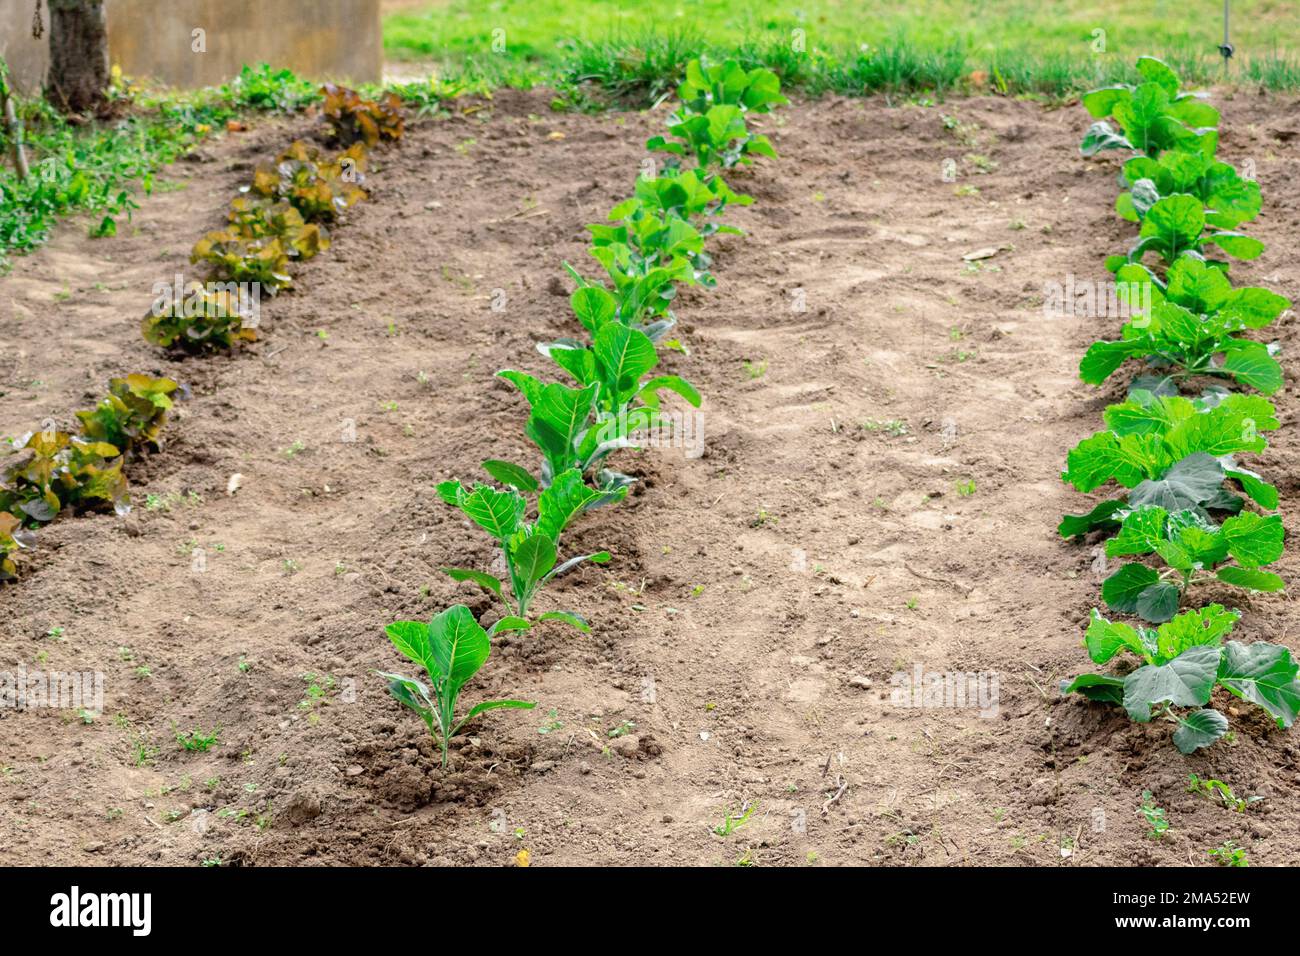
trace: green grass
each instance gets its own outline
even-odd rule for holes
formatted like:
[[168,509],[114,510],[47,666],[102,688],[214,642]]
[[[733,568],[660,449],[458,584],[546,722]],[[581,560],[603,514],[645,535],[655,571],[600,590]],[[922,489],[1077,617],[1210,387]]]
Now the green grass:
[[226,124],[227,120],[254,110],[292,109],[316,99],[315,87],[285,71],[274,73],[264,68],[246,69],[238,81],[221,87],[188,93],[152,92],[132,88],[117,76],[109,95],[120,117],[109,121],[72,124],[41,98],[19,99],[17,107],[32,176],[21,182],[9,160],[11,146],[6,129],[0,132],[0,235],[0,276],[10,269],[12,254],[25,254],[47,241],[58,218],[84,214],[91,236],[110,237],[127,224],[139,193],[152,193],[154,174]]
[[[1172,0],[1040,0],[914,0],[881,4],[827,0],[775,0],[759,5],[720,0],[689,2],[590,0],[453,0],[411,5],[384,18],[387,56],[434,66],[434,76],[397,87],[412,110],[435,113],[447,97],[499,87],[553,86],[560,94],[556,106],[585,109],[617,104],[641,106],[671,94],[689,60],[702,54],[770,67],[792,88],[813,94],[940,96],[946,93],[986,90],[1060,98],[1105,83],[1134,80],[1133,60],[1150,52],[1166,58],[1191,86],[1224,78],[1216,48],[1222,28],[1217,0],[1194,6]],[[0,275],[10,266],[9,255],[25,253],[47,240],[57,218],[82,214],[92,235],[112,235],[128,222],[137,194],[151,191],[154,173],[232,118],[250,111],[298,108],[315,99],[314,84],[262,67],[223,87],[186,94],[141,94],[116,85],[114,95],[123,100],[121,120],[73,126],[37,99],[19,103],[34,177],[20,184],[8,163],[0,163]],[[1300,60],[1277,40],[1300,35],[1300,5],[1286,0],[1234,0],[1234,42],[1237,48],[1230,81],[1275,90],[1300,90]],[[0,149],[7,157],[9,144],[0,130]],[[1105,52],[1094,49],[1102,30]]]
[[[89,228],[93,235],[114,235],[137,205],[133,197],[137,188],[150,193],[153,175],[160,167],[183,154],[217,122],[225,122],[210,109],[183,102],[159,103],[149,109],[136,111],[114,123],[74,126],[39,99],[21,103],[26,151],[33,175],[21,182],[10,165],[0,168],[0,274],[8,268],[8,253],[24,253],[46,241],[57,217],[78,213],[90,213]],[[11,144],[0,134],[0,148],[7,158]]]
[[[1194,6],[1169,0],[1140,3],[1100,0],[1029,2],[1025,0],[913,0],[907,3],[869,4],[815,0],[782,0],[756,5],[721,0],[622,2],[606,0],[552,0],[548,2],[453,0],[390,13],[383,22],[387,56],[433,63],[443,77],[475,86],[550,84],[571,94],[589,84],[623,100],[653,100],[670,89],[684,62],[702,52],[770,66],[790,85],[813,93],[936,92],[987,86],[1001,92],[1062,96],[1095,85],[1132,77],[1132,63],[1139,54],[1163,55],[1190,83],[1221,80],[1221,8],[1212,2]],[[1300,7],[1276,0],[1238,0],[1233,4],[1234,80],[1275,89],[1300,89],[1300,65],[1288,50],[1277,49],[1278,37],[1300,36]]]

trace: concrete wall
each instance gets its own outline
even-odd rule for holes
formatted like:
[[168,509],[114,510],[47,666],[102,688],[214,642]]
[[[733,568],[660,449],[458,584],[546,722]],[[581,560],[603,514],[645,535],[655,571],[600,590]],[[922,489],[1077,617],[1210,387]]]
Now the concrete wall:
[[0,19],[0,57],[4,58],[10,69],[13,85],[22,92],[29,93],[40,89],[48,67],[48,32],[49,20],[47,7],[42,1],[41,12],[46,32],[41,40],[33,39],[31,28],[32,15],[35,5],[34,0],[4,0],[4,12]]
[[[382,80],[381,0],[106,0],[111,61],[129,76],[183,88],[217,85],[236,75],[244,63],[270,62],[274,67],[287,67],[311,79],[336,79],[356,83]],[[30,28],[34,0],[3,0],[5,15],[0,20],[0,53],[9,63],[17,87],[28,92],[41,88],[48,65],[48,40],[33,40]],[[204,52],[196,52],[195,30],[203,30]],[[42,13],[48,31],[48,12],[43,2]],[[20,6],[20,16],[10,10]]]

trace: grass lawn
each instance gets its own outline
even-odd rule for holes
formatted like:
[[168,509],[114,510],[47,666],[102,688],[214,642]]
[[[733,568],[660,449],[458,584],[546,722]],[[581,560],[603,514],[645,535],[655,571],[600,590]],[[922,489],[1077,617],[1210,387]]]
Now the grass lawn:
[[[1221,79],[1222,4],[1215,2],[1064,0],[912,0],[906,3],[851,3],[834,0],[774,0],[766,3],[573,0],[420,3],[390,0],[384,26],[386,53],[392,59],[433,61],[444,75],[513,85],[593,79],[619,93],[657,94],[654,71],[675,66],[701,51],[769,64],[798,86],[847,92],[944,90],[974,80],[1007,91],[1060,95],[1091,84],[1129,77],[1133,59],[1146,52],[1164,56],[1190,80]],[[1300,35],[1300,4],[1281,0],[1233,0],[1234,79],[1275,88],[1300,88],[1300,66],[1282,42]]]

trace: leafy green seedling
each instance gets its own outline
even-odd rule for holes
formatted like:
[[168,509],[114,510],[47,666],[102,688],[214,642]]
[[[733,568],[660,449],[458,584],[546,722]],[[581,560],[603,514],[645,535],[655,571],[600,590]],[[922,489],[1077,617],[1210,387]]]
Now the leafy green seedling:
[[1103,582],[1102,597],[1112,610],[1137,614],[1147,621],[1162,622],[1171,619],[1192,586],[1209,582],[1224,583],[1258,592],[1277,592],[1285,589],[1282,577],[1261,568],[1278,560],[1283,553],[1284,530],[1279,516],[1264,517],[1247,511],[1225,519],[1219,528],[1196,511],[1186,510],[1172,513],[1151,505],[1130,512],[1124,517],[1119,534],[1105,543],[1108,557],[1156,554],[1167,565],[1162,571],[1134,561],[1123,565]]
[[551,708],[548,712],[546,723],[538,728],[538,735],[546,735],[557,731],[563,728],[563,721],[558,719],[558,713],[556,708]]
[[1262,205],[1259,182],[1242,178],[1230,164],[1215,160],[1213,156],[1184,150],[1163,152],[1157,160],[1143,155],[1129,160],[1123,166],[1123,178],[1130,189],[1117,197],[1116,210],[1121,217],[1132,222],[1141,222],[1151,207],[1164,198],[1179,194],[1191,195],[1206,209],[1206,224],[1221,229],[1232,229],[1257,217]]
[[[695,388],[675,374],[648,377],[660,362],[656,347],[648,335],[617,320],[615,299],[603,289],[590,286],[576,290],[571,298],[572,309],[592,336],[590,348],[575,339],[562,339],[538,345],[538,350],[552,359],[576,381],[581,391],[543,384],[524,373],[508,370],[497,373],[517,386],[532,408],[526,432],[545,454],[543,477],[574,466],[586,474],[616,449],[635,446],[635,434],[658,423],[662,391],[675,393],[696,408],[702,400]],[[604,469],[597,477],[597,485],[611,492],[632,480]],[[576,418],[556,421],[556,408]],[[584,396],[594,386],[596,391],[589,404]],[[497,463],[484,463],[490,472]]]
[[218,745],[219,728],[215,728],[211,734],[204,734],[199,728],[187,733],[175,732],[175,739],[184,751],[205,752]]
[[[590,224],[586,227],[592,236],[591,255],[599,261],[619,286],[618,276],[627,271],[634,275],[643,275],[656,268],[667,269],[687,284],[713,288],[717,283],[709,271],[711,259],[704,251],[704,235],[690,222],[668,211],[641,206],[634,199],[618,204],[609,215],[609,219],[620,224],[610,225],[602,223]],[[690,271],[680,268],[683,261],[690,262]]]
[[1224,866],[1239,868],[1249,867],[1249,863],[1245,849],[1237,846],[1233,841],[1227,841],[1219,847],[1207,851],[1208,855],[1217,862]]
[[[645,258],[629,245],[616,242],[591,246],[589,252],[605,270],[611,282],[618,321],[646,334],[652,341],[659,342],[676,324],[676,318],[670,307],[677,294],[676,283],[693,284],[696,280],[696,265],[689,259],[680,255],[662,263],[656,258]],[[595,288],[604,290],[603,282],[590,282],[565,261],[563,266],[579,288]]]
[[[1116,272],[1124,263],[1140,263],[1148,253],[1155,252],[1166,266],[1170,266],[1186,254],[1206,259],[1207,247],[1214,246],[1236,259],[1251,260],[1259,257],[1265,249],[1263,242],[1242,232],[1209,228],[1213,210],[1207,210],[1199,199],[1185,194],[1176,194],[1156,201],[1146,212],[1137,241],[1126,255],[1108,257],[1107,266]],[[1227,264],[1219,260],[1210,260],[1225,269]]]
[[386,631],[393,644],[404,656],[424,668],[430,681],[427,686],[419,680],[384,672],[378,674],[389,681],[389,692],[400,702],[420,715],[441,748],[443,768],[448,764],[448,741],[470,721],[483,712],[499,708],[532,709],[536,703],[517,700],[486,701],[473,706],[460,720],[455,719],[461,689],[481,668],[490,655],[490,637],[509,630],[524,630],[530,626],[525,619],[509,617],[499,620],[486,632],[465,605],[455,605],[433,617],[428,624],[414,621],[399,621],[387,626]]
[[[1212,156],[1217,148],[1219,113],[1194,92],[1180,92],[1180,82],[1175,72],[1163,62],[1153,57],[1144,56],[1137,60],[1137,70],[1144,81],[1137,85],[1117,85],[1091,91],[1081,98],[1082,104],[1098,121],[1089,128],[1079,149],[1086,157],[1107,149],[1132,149],[1154,158],[1166,150],[1175,149]],[[1109,124],[1111,118],[1119,124],[1118,131]]]
[[[594,469],[616,448],[627,447],[626,432],[640,425],[641,421],[614,421],[612,435],[609,429],[596,427],[596,404],[601,386],[596,382],[577,389],[558,383],[545,384],[521,371],[505,370],[497,374],[518,386],[531,408],[524,432],[543,454],[540,476],[535,478],[526,468],[513,463],[494,460],[484,461],[484,468],[500,481],[526,491],[547,487],[557,475],[574,469],[580,476]],[[597,476],[604,493],[615,494],[621,487],[624,491],[631,480],[610,473]],[[621,427],[623,435],[616,434]]]
[[705,238],[718,233],[741,234],[740,229],[719,223],[720,214],[730,205],[748,206],[753,202],[752,197],[733,192],[718,174],[708,175],[692,170],[666,170],[654,179],[643,175],[636,180],[633,196],[613,208],[608,216],[610,220],[633,220],[652,214],[670,214],[683,220],[699,222],[698,231]]
[[1215,778],[1203,779],[1194,773],[1189,775],[1189,784],[1187,789],[1189,793],[1196,793],[1218,801],[1226,808],[1238,813],[1244,813],[1248,807],[1265,799],[1260,796],[1250,796],[1243,799],[1236,796],[1231,787],[1224,782]]
[[1134,721],[1145,723],[1159,716],[1174,724],[1173,743],[1184,754],[1209,745],[1225,735],[1228,729],[1227,718],[1208,704],[1216,686],[1266,711],[1282,729],[1291,727],[1300,711],[1300,669],[1285,646],[1259,642],[1248,645],[1226,639],[1241,614],[1214,604],[1201,609],[1185,611],[1154,630],[1106,620],[1095,609],[1084,642],[1094,663],[1104,664],[1126,650],[1143,663],[1125,675],[1084,674],[1060,684],[1062,694],[1079,693],[1091,700],[1121,705]]
[[723,823],[713,828],[712,833],[725,838],[748,822],[759,805],[755,802],[742,807],[741,813],[734,815],[728,810],[725,815]]
[[1265,328],[1292,305],[1288,299],[1260,287],[1233,288],[1221,270],[1190,256],[1180,257],[1170,268],[1163,284],[1144,265],[1124,264],[1116,274],[1118,296],[1132,317],[1123,327],[1122,339],[1091,344],[1080,364],[1079,377],[1089,384],[1100,385],[1131,358],[1146,359],[1147,371],[1133,382],[1132,389],[1145,389],[1159,396],[1175,395],[1181,382],[1198,375],[1225,378],[1271,395],[1284,383],[1275,347],[1239,336],[1240,332]]
[[767,113],[775,106],[788,104],[789,100],[780,93],[780,80],[777,74],[765,68],[745,69],[735,60],[727,60],[720,64],[711,64],[706,56],[687,63],[685,78],[676,91],[684,108],[696,113],[704,113],[714,105],[731,105],[740,107],[750,112]]
[[1125,512],[1156,505],[1172,513],[1191,509],[1207,521],[1212,511],[1235,513],[1243,509],[1243,499],[1223,486],[1226,479],[1237,483],[1243,492],[1263,508],[1274,509],[1278,504],[1278,490],[1253,472],[1238,465],[1233,457],[1239,453],[1260,453],[1269,446],[1262,433],[1281,427],[1273,404],[1262,397],[1211,389],[1195,400],[1173,395],[1160,396],[1145,390],[1133,391],[1125,402],[1108,407],[1103,415],[1108,428],[1084,440],[1069,452],[1062,478],[1080,491],[1090,492],[1113,481],[1129,491],[1127,497],[1103,501],[1085,515],[1065,516],[1057,529],[1064,538],[1103,528],[1113,530],[1122,523]]
[[742,106],[729,104],[716,105],[697,113],[684,103],[682,108],[669,119],[668,129],[672,139],[656,135],[646,142],[647,150],[666,152],[675,157],[693,155],[699,168],[717,167],[727,169],[751,163],[756,155],[776,159],[777,155],[767,136],[752,133],[748,128]]
[[[603,564],[610,560],[610,552],[604,551],[558,560],[557,546],[562,532],[575,516],[595,504],[603,496],[585,485],[576,469],[559,475],[538,497],[538,519],[532,523],[525,522],[526,500],[516,489],[501,491],[477,482],[471,490],[456,480],[440,483],[436,489],[444,501],[457,507],[469,518],[489,533],[501,548],[506,563],[508,580],[504,583],[494,575],[472,569],[443,568],[456,581],[470,581],[492,592],[509,605],[518,618],[527,619],[533,599],[547,582],[586,561]],[[578,615],[567,611],[549,611],[540,615],[538,620],[562,620],[585,632],[590,631],[590,625]],[[509,597],[505,591],[505,584],[509,584]]]
[[1152,793],[1148,790],[1144,790],[1142,794],[1142,804],[1138,812],[1145,820],[1151,829],[1147,836],[1152,839],[1160,839],[1170,826],[1164,810],[1156,805]]
[[623,720],[620,724],[608,731],[608,736],[614,739],[626,736],[634,730],[636,726],[635,722],[628,720]]

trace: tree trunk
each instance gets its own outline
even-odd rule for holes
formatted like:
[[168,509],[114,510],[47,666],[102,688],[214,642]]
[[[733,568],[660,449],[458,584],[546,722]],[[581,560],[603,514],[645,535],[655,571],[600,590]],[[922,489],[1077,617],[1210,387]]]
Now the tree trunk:
[[64,112],[77,113],[95,109],[105,103],[110,76],[106,18],[103,0],[48,0],[50,19],[50,67],[47,82],[47,98]]
[[3,76],[0,76],[0,100],[3,104],[3,113],[6,130],[12,144],[14,161],[19,180],[26,180],[30,173],[23,146],[23,128],[17,116],[12,96]]

